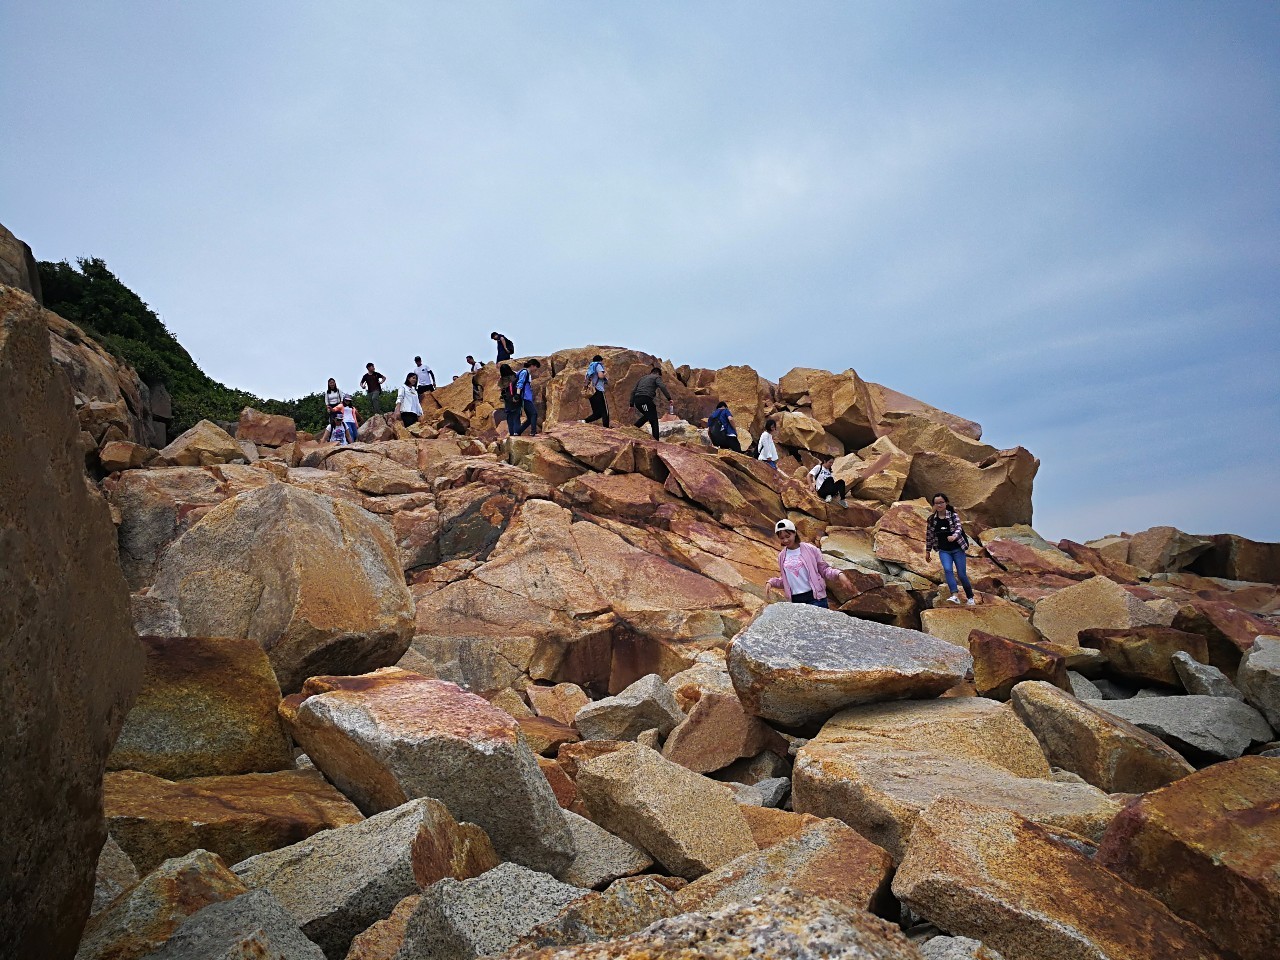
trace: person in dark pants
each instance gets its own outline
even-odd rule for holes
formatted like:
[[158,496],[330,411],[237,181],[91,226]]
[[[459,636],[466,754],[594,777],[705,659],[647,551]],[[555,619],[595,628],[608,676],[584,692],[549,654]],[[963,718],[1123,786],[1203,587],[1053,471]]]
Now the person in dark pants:
[[610,417],[606,401],[605,392],[608,382],[608,378],[604,368],[601,356],[597,354],[593,357],[586,373],[586,388],[592,412],[583,423],[590,423],[600,420],[605,429],[610,426]]
[[405,379],[404,386],[399,389],[398,397],[393,412],[401,421],[406,428],[413,426],[421,418],[422,410],[418,388],[418,382],[416,373],[410,372]]
[[731,414],[725,402],[719,401],[712,415],[708,419],[708,426],[711,442],[716,448],[727,449],[741,453],[741,446]]
[[829,455],[823,455],[818,464],[809,472],[816,492],[826,502],[830,502],[834,496],[842,507],[847,507],[845,482],[834,478],[831,468],[835,458]]
[[937,493],[932,500],[933,511],[929,516],[926,529],[926,563],[930,558],[931,553],[936,550],[943,568],[944,577],[951,592],[948,602],[960,604],[957,588],[957,575],[967,597],[966,606],[976,606],[975,595],[967,575],[966,552],[969,542],[957,512],[950,504],[945,494]]
[[533,370],[540,368],[540,361],[534,358],[525,362],[516,379],[515,388],[520,397],[525,418],[515,431],[515,435],[522,435],[527,429],[530,436],[537,436],[537,409],[534,397],[532,383]]
[[370,400],[372,415],[378,415],[380,411],[380,400],[382,389],[382,385],[385,381],[385,376],[375,370],[375,365],[371,362],[366,364],[366,372],[360,382],[364,388]]
[[497,346],[497,355],[496,359],[498,363],[511,359],[514,354],[514,344],[508,337],[495,331],[490,333],[491,339],[495,341]]
[[522,402],[519,393],[515,388],[516,375],[509,364],[504,363],[499,365],[499,392],[503,402],[505,420],[509,436],[515,436],[519,427]]
[[651,372],[640,379],[633,390],[630,402],[631,406],[639,412],[639,416],[634,425],[640,427],[648,423],[655,440],[659,439],[659,416],[657,410],[657,395],[659,391],[665,396],[670,405],[672,398],[661,378],[661,367],[653,366]]
[[782,548],[778,557],[780,577],[771,578],[766,584],[770,588],[782,590],[788,601],[829,608],[826,585],[828,581],[838,582],[851,593],[856,592],[854,586],[845,573],[830,566],[818,548],[801,541],[794,523],[788,519],[781,519],[775,525],[774,530]]

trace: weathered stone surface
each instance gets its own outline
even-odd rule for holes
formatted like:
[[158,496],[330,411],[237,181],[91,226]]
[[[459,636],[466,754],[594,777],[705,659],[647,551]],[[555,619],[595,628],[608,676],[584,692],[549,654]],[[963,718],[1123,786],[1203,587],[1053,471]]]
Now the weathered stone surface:
[[1155,737],[1132,725],[1091,707],[1053,685],[1041,682],[1025,682],[1013,688],[1012,700],[1015,711],[1039,741],[1050,764],[1074,773],[1107,793],[1140,793],[1160,787],[1192,772],[1194,768],[1178,754]]
[[103,445],[99,452],[99,462],[103,470],[109,472],[136,469],[151,460],[154,454],[150,448],[128,441],[114,440]]
[[1102,693],[1099,687],[1087,678],[1073,671],[1069,671],[1068,674],[1071,686],[1071,692],[1078,699],[1103,699]]
[[974,607],[956,606],[948,603],[920,612],[922,631],[967,649],[970,633],[975,630],[1025,643],[1039,643],[1043,639],[1032,625],[1026,612],[1015,604],[1003,602],[985,602]]
[[664,736],[685,718],[671,692],[658,674],[651,674],[634,682],[617,695],[590,703],[578,711],[573,722],[586,740],[634,740],[642,731],[655,728]]
[[[901,566],[915,575],[934,583],[941,583],[944,579],[940,562],[936,556],[925,559],[927,517],[932,510],[927,501],[922,498],[895,503],[874,524],[874,554],[879,561]],[[975,553],[967,560],[967,569],[971,582],[978,586],[997,578],[1003,581],[1010,577],[982,554]],[[962,514],[962,520],[968,522],[971,518]]]
[[922,956],[927,960],[1004,960],[1001,954],[988,948],[978,941],[963,937],[938,936],[925,941],[920,948]]
[[244,453],[234,439],[225,430],[208,420],[201,420],[158,452],[157,458],[160,463],[172,466],[209,466],[243,459]]
[[642,873],[653,865],[654,861],[642,850],[582,816],[566,810],[565,819],[573,835],[576,852],[575,859],[563,872],[561,878],[564,882],[585,888],[601,888],[620,878]]
[[233,898],[246,892],[248,888],[230,872],[219,857],[204,850],[197,850],[184,856],[165,861],[89,922],[76,954],[77,960],[133,960],[148,956],[164,944],[183,921],[206,906]]
[[358,677],[316,677],[308,681],[290,719],[288,707],[284,712],[294,738],[320,769],[368,814],[390,809],[416,797],[433,797],[443,802],[455,817],[475,823],[486,831],[501,857],[559,873],[573,858],[572,836],[549,784],[511,716],[450,683],[434,680],[395,667]]
[[287,770],[274,773],[198,778],[175,782],[134,771],[109,772],[104,779],[104,804],[107,823],[113,836],[141,872],[149,872],[165,860],[201,848],[217,854],[227,863],[236,863],[248,857],[297,842],[317,832],[362,820],[359,811],[315,770]]
[[785,446],[806,450],[818,455],[841,456],[845,451],[843,443],[835,436],[830,433],[816,420],[800,412],[785,411],[777,419],[777,424],[773,435],[776,443]]
[[1099,649],[1106,657],[1112,670],[1121,676],[1141,682],[1152,682],[1174,687],[1180,686],[1179,676],[1172,661],[1173,654],[1181,651],[1203,664],[1208,662],[1208,646],[1204,636],[1163,626],[1145,626],[1119,629],[1091,629],[1079,631],[1080,645]]
[[1007,701],[1014,686],[1025,681],[1046,681],[1059,688],[1068,689],[1071,684],[1067,675],[1067,659],[1050,644],[1024,643],[974,629],[969,638],[969,648],[974,659],[974,684],[979,695]]
[[755,848],[754,841],[730,789],[668,761],[647,747],[627,744],[614,751],[580,762],[575,781],[595,823],[646,851],[672,873],[692,880]]
[[1193,562],[1191,569],[1205,576],[1223,577],[1233,580],[1259,583],[1280,584],[1280,543],[1263,543],[1233,534],[1220,534],[1210,537],[1213,546]]
[[397,956],[401,960],[428,958],[435,960],[466,960],[498,954],[508,949],[538,924],[552,919],[559,911],[585,894],[581,888],[560,883],[550,876],[512,863],[504,863],[477,878],[463,881],[444,879],[425,890],[408,922],[402,946]]
[[[1171,660],[1182,686],[1188,694],[1224,697],[1244,701],[1244,696],[1222,671],[1211,665],[1198,661],[1185,652],[1176,652],[1172,655]],[[1093,694],[1094,699],[1101,699],[1101,694]]]
[[170,779],[275,771],[292,767],[292,755],[277,714],[280,690],[266,654],[254,640],[234,638],[143,637],[146,665],[141,692],[129,714],[107,763],[110,770],[132,769]]
[[1188,566],[1199,556],[1212,547],[1212,540],[1187,534],[1171,526],[1156,526],[1132,536],[1129,540],[1127,562],[1149,573],[1161,573],[1178,571]]
[[295,692],[307,677],[325,673],[357,673],[396,662],[406,649],[413,630],[413,602],[404,583],[397,548],[388,525],[355,505],[278,483],[234,497],[218,505],[167,550],[150,596],[174,606],[186,635],[250,637],[263,645],[284,691]]
[[538,924],[517,941],[517,950],[594,942],[626,936],[647,927],[657,921],[680,912],[676,902],[663,878],[648,876],[622,879],[612,884],[604,891],[591,893],[570,903],[551,919]]
[[770,721],[793,725],[824,718],[842,707],[868,702],[937,695],[961,680],[973,662],[968,654],[953,645],[918,632],[856,619],[840,613],[808,605],[778,603],[771,605],[731,643],[728,660],[732,681],[747,711]]
[[1090,567],[1080,563],[1058,547],[1048,542],[1029,526],[1020,524],[1006,527],[994,527],[984,531],[982,537],[986,553],[1008,572],[1038,576],[1056,576],[1079,580],[1090,578],[1096,572]]
[[1280,730],[1280,636],[1260,636],[1242,659],[1237,676],[1238,686],[1246,701],[1263,713],[1271,726]]
[[783,888],[811,896],[832,899],[849,906],[869,911],[886,887],[892,862],[889,854],[839,820],[827,819],[807,827],[798,834],[765,849],[743,855],[682,888],[676,896],[682,912],[718,910],[733,903],[744,903],[759,895]]
[[1117,629],[1160,624],[1161,617],[1118,584],[1104,577],[1094,577],[1048,595],[1036,603],[1032,623],[1048,641],[1065,646],[1079,646],[1078,633],[1091,628]]
[[353,937],[387,916],[402,899],[426,886],[446,876],[464,880],[496,867],[499,861],[483,831],[471,824],[459,825],[438,800],[418,799],[355,824],[319,833],[302,842],[243,860],[233,871],[249,887],[269,890],[292,916],[307,937],[321,947],[328,957],[345,957]]
[[1233,759],[1240,756],[1254,743],[1266,743],[1272,739],[1273,732],[1262,715],[1246,703],[1222,697],[1175,696],[1171,697],[1092,701],[1088,705],[1118,717],[1156,736],[1193,761]]
[[1268,621],[1248,613],[1227,602],[1192,598],[1178,610],[1171,624],[1175,629],[1204,634],[1209,646],[1209,663],[1217,667],[1230,677],[1234,678],[1241,658],[1251,647],[1258,636],[1274,633],[1274,625]]
[[1280,759],[1246,757],[1209,767],[1134,801],[1115,820],[1100,843],[1096,861],[1140,888],[1155,895],[1180,916],[1204,929],[1217,943],[1245,960],[1271,960],[1280,941],[1280,842]]
[[402,945],[409,920],[420,901],[420,894],[414,894],[401,900],[386,919],[376,922],[363,932],[355,937],[347,954],[346,960],[392,960]]
[[905,492],[910,497],[930,497],[938,491],[944,491],[962,516],[993,526],[1030,524],[1032,520],[1032,486],[1040,461],[1022,447],[999,452],[977,464],[944,453],[922,452],[913,457]]
[[285,416],[267,414],[246,406],[241,412],[237,426],[236,439],[272,447],[277,447],[297,441],[297,429],[293,419]]
[[48,330],[34,301],[13,288],[0,288],[0,398],[6,414],[0,436],[0,524],[3,542],[0,587],[0,698],[7,707],[0,737],[0,794],[8,811],[0,870],[0,926],[12,955],[64,959],[73,954],[93,899],[95,865],[106,834],[100,812],[104,762],[139,684],[143,660],[130,620],[128,589],[120,573],[115,536],[107,506],[85,483],[78,427],[66,378],[51,362]]
[[592,944],[509,953],[503,960],[670,960],[746,960],[757,957],[782,958],[789,960],[920,960],[921,955],[896,927],[865,912],[828,900],[779,890],[745,904],[736,904],[711,913],[691,913],[660,921],[644,931],[620,939]]
[[1198,929],[1175,916],[1154,897],[1133,887],[1070,847],[1055,840],[1045,829],[1011,812],[949,798],[936,801],[918,819],[908,852],[893,881],[893,892],[914,911],[952,933],[978,939],[1010,960],[1082,960],[1106,957],[1115,960],[1151,960],[1156,957],[1180,957],[1221,960],[1221,956]]
[[758,718],[747,715],[736,693],[712,693],[701,696],[667,738],[662,750],[663,756],[696,772],[705,773],[721,769],[740,758],[753,757],[769,749],[782,754],[786,754],[787,742]]
[[551,686],[531,685],[524,691],[531,705],[539,716],[548,717],[563,724],[572,725],[579,710],[590,702],[590,697],[575,683],[562,683]]
[[98,859],[91,915],[95,915],[108,905],[121,893],[138,882],[139,876],[136,867],[112,837],[108,834]]
[[150,956],[156,960],[257,960],[264,957],[273,960],[324,960],[324,952],[301,933],[288,914],[268,891],[254,890],[233,899],[209,905],[186,920],[164,947]]

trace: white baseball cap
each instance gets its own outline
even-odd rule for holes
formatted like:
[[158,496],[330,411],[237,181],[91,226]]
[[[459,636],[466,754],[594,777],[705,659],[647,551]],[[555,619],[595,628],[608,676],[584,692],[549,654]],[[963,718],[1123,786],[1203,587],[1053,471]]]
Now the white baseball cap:
[[789,519],[781,519],[775,525],[774,530],[775,534],[786,531],[794,533],[797,532],[795,524]]

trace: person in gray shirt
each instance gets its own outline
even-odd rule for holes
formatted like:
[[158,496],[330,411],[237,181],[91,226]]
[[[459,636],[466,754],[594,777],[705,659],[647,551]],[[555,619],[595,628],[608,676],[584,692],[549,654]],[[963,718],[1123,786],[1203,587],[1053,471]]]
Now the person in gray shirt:
[[638,427],[648,423],[655,440],[659,439],[659,419],[657,409],[657,395],[660,391],[671,405],[672,397],[662,380],[662,371],[660,367],[654,366],[651,371],[640,379],[633,390],[629,404],[641,414],[634,425]]

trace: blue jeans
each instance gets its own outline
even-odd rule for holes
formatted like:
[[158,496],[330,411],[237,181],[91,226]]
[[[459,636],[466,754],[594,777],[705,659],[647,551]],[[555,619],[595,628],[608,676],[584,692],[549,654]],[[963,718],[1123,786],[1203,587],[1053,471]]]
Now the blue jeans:
[[938,555],[942,565],[945,579],[953,595],[957,593],[956,575],[958,571],[959,579],[967,597],[972,599],[974,595],[967,574],[967,565],[966,556],[963,550],[957,549],[953,550],[941,550]]
[[537,435],[537,408],[535,402],[529,399],[523,399],[523,413],[527,419],[515,431],[516,435],[522,435],[527,429],[531,436]]
[[794,593],[791,595],[790,602],[795,603],[799,603],[821,607],[829,609],[829,604],[827,598],[816,598],[811,590],[803,593]]

